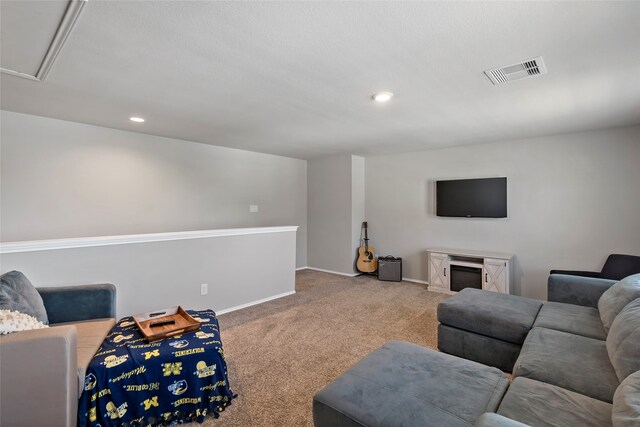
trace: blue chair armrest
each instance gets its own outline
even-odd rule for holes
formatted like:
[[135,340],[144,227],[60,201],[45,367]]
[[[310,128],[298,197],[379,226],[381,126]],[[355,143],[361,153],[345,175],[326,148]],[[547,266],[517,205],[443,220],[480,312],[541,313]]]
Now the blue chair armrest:
[[558,274],[551,274],[548,279],[548,301],[572,304],[589,307],[597,307],[598,301],[603,293],[611,287],[617,281],[613,280]]
[[98,284],[94,285],[85,285],[58,287],[37,288],[42,298],[50,324],[116,317],[116,289],[114,285],[110,284]]

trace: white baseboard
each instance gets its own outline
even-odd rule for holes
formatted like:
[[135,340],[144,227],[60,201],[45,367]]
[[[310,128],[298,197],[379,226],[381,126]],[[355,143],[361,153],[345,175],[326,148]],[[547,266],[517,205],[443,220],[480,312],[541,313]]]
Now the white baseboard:
[[445,289],[432,286],[428,286],[428,288],[427,290],[429,291],[446,294],[449,295],[455,295],[457,292],[452,291],[448,289]]
[[260,304],[273,300],[292,295],[296,293],[295,291],[292,291],[280,294],[258,300],[254,301],[244,304],[229,308],[221,310],[215,310],[216,315],[219,315],[235,311],[246,308],[252,306]]
[[328,273],[345,276],[350,277],[354,277],[358,275],[359,274],[354,273],[350,274],[336,271],[331,270],[323,269],[312,267],[306,267],[307,269],[312,270]]
[[300,267],[295,269],[295,271],[299,271],[304,270],[310,268],[307,266],[303,266],[305,267]]
[[425,281],[414,279],[403,277],[402,280],[404,281],[416,283],[427,285],[429,285],[430,284],[426,281]]

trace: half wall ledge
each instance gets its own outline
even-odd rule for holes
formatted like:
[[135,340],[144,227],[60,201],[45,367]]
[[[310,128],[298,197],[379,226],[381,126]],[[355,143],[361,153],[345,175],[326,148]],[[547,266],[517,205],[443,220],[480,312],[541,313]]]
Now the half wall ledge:
[[0,254],[28,252],[102,246],[156,242],[216,237],[235,236],[284,232],[297,231],[299,226],[280,226],[276,227],[265,227],[220,229],[157,233],[90,237],[24,241],[0,243]]

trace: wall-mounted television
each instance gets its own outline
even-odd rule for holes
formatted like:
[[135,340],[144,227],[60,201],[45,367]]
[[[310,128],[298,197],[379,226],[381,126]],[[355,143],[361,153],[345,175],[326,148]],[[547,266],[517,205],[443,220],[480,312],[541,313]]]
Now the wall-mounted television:
[[436,181],[436,215],[443,217],[454,217],[503,218],[507,217],[507,178],[502,176],[497,178],[464,179],[454,180],[442,180]]

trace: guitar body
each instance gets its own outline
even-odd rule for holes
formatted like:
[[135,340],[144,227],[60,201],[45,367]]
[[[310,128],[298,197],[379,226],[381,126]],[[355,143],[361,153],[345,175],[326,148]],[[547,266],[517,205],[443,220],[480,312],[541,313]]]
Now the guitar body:
[[363,244],[358,250],[358,258],[356,264],[358,271],[365,273],[372,273],[376,271],[378,263],[375,256],[374,247],[369,245],[365,247]]
[[364,244],[359,247],[358,252],[358,258],[356,264],[356,268],[362,273],[373,273],[377,270],[378,264],[377,258],[375,256],[374,248],[368,244],[368,226],[367,222],[362,222],[362,228],[364,231],[364,239],[362,239]]

